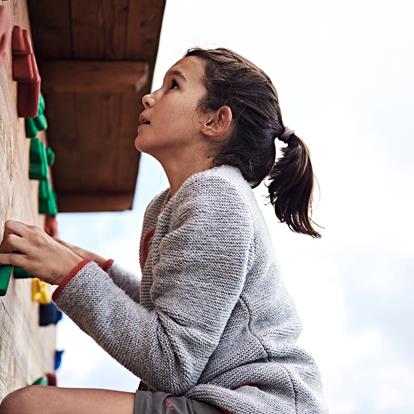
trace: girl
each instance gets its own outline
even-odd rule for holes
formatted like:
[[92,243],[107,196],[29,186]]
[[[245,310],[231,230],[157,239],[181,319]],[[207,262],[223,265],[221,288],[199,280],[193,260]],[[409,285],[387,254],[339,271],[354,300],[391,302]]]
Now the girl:
[[[316,237],[321,237],[312,227],[309,215],[313,184],[313,173],[307,146],[283,124],[277,93],[269,77],[255,65],[235,52],[225,48],[209,49],[193,48],[167,72],[161,88],[143,97],[144,111],[140,114],[135,149],[152,155],[162,164],[171,186],[157,195],[146,208],[140,242],[141,281],[121,268],[118,264],[87,251],[53,239],[37,227],[11,220],[6,221],[2,252],[0,259],[2,264],[11,264],[22,267],[49,283],[59,285],[53,294],[53,301],[107,352],[142,380],[136,393],[103,390],[29,386],[9,394],[1,404],[0,413],[61,414],[115,413],[119,414],[186,413],[272,414],[279,413],[327,413],[322,391],[320,372],[313,358],[295,343],[302,329],[293,300],[285,288],[267,227],[252,190],[270,176],[269,196],[277,217],[294,231]],[[283,157],[276,161],[275,137],[288,144],[282,151]]]

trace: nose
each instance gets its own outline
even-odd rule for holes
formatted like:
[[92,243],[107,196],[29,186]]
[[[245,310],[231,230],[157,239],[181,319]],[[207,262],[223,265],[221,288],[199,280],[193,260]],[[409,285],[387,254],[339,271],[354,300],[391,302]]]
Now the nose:
[[142,97],[142,101],[144,108],[150,108],[154,105],[155,101],[154,96],[153,98],[152,94],[147,94]]

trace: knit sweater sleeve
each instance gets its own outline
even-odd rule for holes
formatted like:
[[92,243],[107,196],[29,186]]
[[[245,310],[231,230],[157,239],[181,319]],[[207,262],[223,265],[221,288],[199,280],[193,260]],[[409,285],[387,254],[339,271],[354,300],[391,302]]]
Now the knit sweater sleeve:
[[253,239],[253,224],[247,207],[236,189],[224,179],[214,176],[190,178],[185,182],[177,195],[167,234],[159,242],[159,257],[153,268],[153,284],[151,290],[153,309],[146,308],[126,295],[95,262],[86,263],[67,284],[56,299],[57,306],[63,311],[113,357],[147,384],[157,390],[182,395],[196,385],[208,361],[218,344],[227,322],[243,288],[249,264],[249,254]]
[[125,293],[135,301],[139,303],[140,297],[140,289],[141,281],[140,277],[136,274],[121,267],[118,263],[114,262],[113,264],[106,269],[106,271],[116,285],[122,289]]
[[[117,286],[127,293],[135,302],[140,302],[141,277],[130,271],[125,269],[117,262],[111,259],[106,262],[102,267],[108,274]],[[149,216],[155,201],[157,200],[161,193],[159,193],[149,203],[145,211],[142,225],[139,251],[141,252],[143,248],[143,242],[144,230],[149,226]]]

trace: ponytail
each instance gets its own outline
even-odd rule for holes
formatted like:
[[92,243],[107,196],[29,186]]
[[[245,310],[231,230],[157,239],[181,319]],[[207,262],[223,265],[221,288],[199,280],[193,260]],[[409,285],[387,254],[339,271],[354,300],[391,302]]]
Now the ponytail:
[[[215,111],[223,105],[230,106],[234,119],[233,132],[225,144],[214,156],[213,165],[227,164],[238,167],[246,181],[254,188],[261,184],[268,176],[272,181],[268,187],[270,200],[280,221],[286,223],[292,231],[309,235],[320,239],[320,234],[312,228],[309,212],[313,187],[313,172],[308,149],[292,130],[284,128],[277,91],[268,75],[249,60],[229,49],[223,48],[209,49],[193,48],[188,50],[185,56],[196,56],[206,61],[203,80],[207,93],[200,100],[200,108],[205,111],[211,110]],[[274,143],[275,133],[283,132],[278,138],[287,143],[287,147],[282,148],[283,157],[275,163],[276,152]]]
[[270,202],[274,207],[276,215],[281,222],[285,222],[292,231],[309,235],[315,238],[321,238],[321,234],[314,230],[311,224],[310,211],[312,203],[313,183],[314,176],[308,148],[302,140],[295,135],[294,131],[285,128],[285,133],[278,138],[287,143],[287,146],[281,149],[282,155],[274,164],[268,176],[272,182],[268,185],[264,184],[268,188],[269,194]]

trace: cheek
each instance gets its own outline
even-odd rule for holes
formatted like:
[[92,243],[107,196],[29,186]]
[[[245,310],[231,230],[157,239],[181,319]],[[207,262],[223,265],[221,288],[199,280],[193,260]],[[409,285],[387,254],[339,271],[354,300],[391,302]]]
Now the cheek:
[[193,119],[193,112],[187,111],[183,108],[178,111],[170,112],[165,118],[161,120],[161,125],[168,125],[169,133],[191,133],[194,129],[193,123],[195,125],[196,118]]

